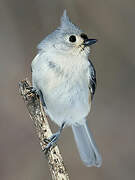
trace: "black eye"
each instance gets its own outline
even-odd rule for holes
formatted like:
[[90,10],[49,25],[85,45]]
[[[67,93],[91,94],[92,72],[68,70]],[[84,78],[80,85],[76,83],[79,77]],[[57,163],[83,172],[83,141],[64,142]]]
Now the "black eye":
[[76,40],[76,36],[72,35],[69,37],[69,41],[71,42],[75,42]]
[[86,34],[82,33],[80,36],[85,40],[89,39],[88,38]]

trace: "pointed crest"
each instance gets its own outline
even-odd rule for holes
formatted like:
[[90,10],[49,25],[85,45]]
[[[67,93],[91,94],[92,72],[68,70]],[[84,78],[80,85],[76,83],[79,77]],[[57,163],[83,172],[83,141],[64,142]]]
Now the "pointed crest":
[[72,23],[70,21],[68,15],[67,17],[67,13],[66,8],[63,13],[63,16],[61,18],[61,28],[65,29],[70,27]]
[[63,16],[61,18],[61,26],[63,27],[69,25],[70,25],[71,22],[70,21],[68,15],[67,17],[67,13],[66,8],[63,13]]
[[60,29],[66,32],[73,33],[80,33],[81,31],[77,26],[72,23],[67,15],[67,11],[65,9],[61,18],[61,24]]

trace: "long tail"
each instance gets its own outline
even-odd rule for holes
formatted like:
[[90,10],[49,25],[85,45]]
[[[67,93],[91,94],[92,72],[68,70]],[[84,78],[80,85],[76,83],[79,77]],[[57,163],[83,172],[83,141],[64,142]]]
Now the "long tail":
[[78,150],[80,154],[81,159],[84,163],[85,165],[89,167],[92,166],[100,167],[102,163],[102,159],[100,154],[99,153],[93,138],[91,132],[90,132],[86,123],[86,120],[84,120],[84,124],[78,125],[72,125],[72,128],[74,136],[78,149]]

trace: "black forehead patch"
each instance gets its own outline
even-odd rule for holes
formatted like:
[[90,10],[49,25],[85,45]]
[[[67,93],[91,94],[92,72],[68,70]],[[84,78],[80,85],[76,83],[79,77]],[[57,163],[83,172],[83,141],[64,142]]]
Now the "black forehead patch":
[[85,40],[89,39],[87,38],[89,37],[85,34],[83,32],[80,36]]

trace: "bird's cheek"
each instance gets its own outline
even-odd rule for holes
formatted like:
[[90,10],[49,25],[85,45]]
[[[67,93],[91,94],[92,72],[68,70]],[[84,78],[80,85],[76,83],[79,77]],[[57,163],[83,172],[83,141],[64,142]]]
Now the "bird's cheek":
[[56,44],[54,45],[55,49],[62,51],[66,51],[70,48],[64,44]]

